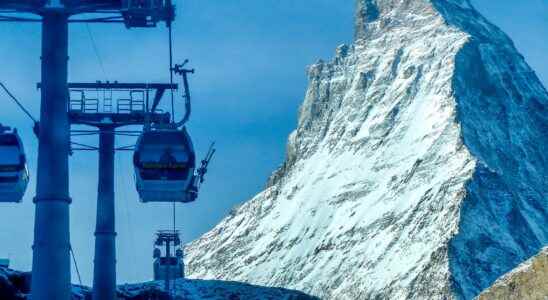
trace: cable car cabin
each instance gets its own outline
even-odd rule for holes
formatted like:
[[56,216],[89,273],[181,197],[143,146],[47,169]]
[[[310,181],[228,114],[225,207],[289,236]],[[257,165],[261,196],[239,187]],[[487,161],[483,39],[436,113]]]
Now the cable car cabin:
[[159,257],[154,260],[153,268],[154,274],[154,281],[165,280],[173,280],[177,279],[184,278],[184,265],[182,257]]
[[16,203],[21,202],[27,187],[29,181],[29,177],[26,165],[26,159],[23,146],[19,136],[14,128],[10,133],[9,128],[3,127],[0,123],[0,202],[9,202]]
[[140,198],[142,202],[191,202],[195,200],[196,196],[196,192],[194,187],[196,160],[192,142],[185,128],[181,130],[173,129],[166,130],[158,129],[143,132],[137,141],[136,148],[134,155],[134,162],[136,185]]
[[122,13],[126,26],[130,28],[133,27],[154,27],[159,21],[165,21],[169,23],[174,20],[174,9],[171,1],[167,0],[122,0]]

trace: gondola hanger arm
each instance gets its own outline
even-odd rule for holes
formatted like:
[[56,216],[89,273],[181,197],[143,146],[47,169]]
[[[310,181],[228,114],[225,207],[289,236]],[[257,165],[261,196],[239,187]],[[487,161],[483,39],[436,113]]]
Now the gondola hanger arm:
[[184,66],[190,61],[187,59],[181,64],[177,64],[170,70],[174,73],[181,76],[183,80],[183,98],[185,102],[185,113],[183,117],[179,122],[175,123],[177,128],[183,126],[187,123],[190,118],[192,106],[191,108],[191,98],[190,89],[188,81],[188,74],[194,74],[196,70],[192,69],[185,69]]

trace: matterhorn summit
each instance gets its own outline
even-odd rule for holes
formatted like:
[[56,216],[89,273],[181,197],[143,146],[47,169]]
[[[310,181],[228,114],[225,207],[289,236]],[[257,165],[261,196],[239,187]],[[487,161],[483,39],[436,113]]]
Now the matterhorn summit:
[[507,36],[478,13],[467,0],[358,0],[354,44],[338,46],[335,59],[308,67],[309,86],[300,111],[298,127],[289,137],[286,162],[271,177],[265,190],[235,210],[211,231],[187,247],[187,270],[193,278],[230,280],[300,290],[323,299],[472,299],[498,278],[535,254],[548,242],[548,93]]

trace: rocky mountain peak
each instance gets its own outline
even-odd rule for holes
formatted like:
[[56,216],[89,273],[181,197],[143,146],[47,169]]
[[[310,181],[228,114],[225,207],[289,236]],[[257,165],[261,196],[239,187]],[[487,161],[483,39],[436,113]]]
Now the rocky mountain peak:
[[317,62],[308,68],[309,84],[300,111],[297,128],[289,137],[286,162],[271,178],[266,189],[236,209],[211,231],[187,247],[188,273],[197,278],[225,279],[298,289],[325,299],[471,299],[493,283],[496,279],[539,251],[548,241],[548,153],[544,149],[548,142],[548,93],[506,35],[483,17],[465,0],[361,0],[357,2],[356,41],[351,45],[339,46],[333,60]]
[[476,17],[480,17],[468,0],[356,0],[355,33],[355,40],[359,40],[374,35],[384,32],[393,28],[418,26],[426,20],[430,18],[442,18],[444,22],[451,22],[456,20],[467,21],[460,16],[472,13]]

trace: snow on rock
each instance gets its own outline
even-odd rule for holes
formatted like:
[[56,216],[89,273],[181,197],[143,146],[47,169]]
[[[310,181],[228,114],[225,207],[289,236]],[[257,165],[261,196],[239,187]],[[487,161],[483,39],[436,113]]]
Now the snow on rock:
[[480,294],[477,300],[510,300],[514,299],[527,300],[548,300],[548,246],[537,255],[519,266],[496,281],[494,285]]
[[[209,280],[189,280],[179,279],[174,282],[174,293],[175,299],[194,300],[208,299],[215,300],[317,300],[317,298],[309,296],[301,292],[278,288],[272,288],[256,286],[244,283]],[[159,281],[140,284],[125,285],[119,287],[119,294],[129,299],[137,299],[138,296],[144,294],[148,291],[162,291],[164,287],[164,281]]]
[[[0,267],[0,300],[21,300],[30,299],[31,273],[29,272],[22,272],[2,267]],[[90,289],[82,286],[73,285],[72,290],[72,300],[78,300],[91,299]]]
[[188,246],[186,252],[187,271],[194,278],[231,280],[297,289],[327,299],[471,299],[493,283],[497,278],[537,252],[548,240],[548,93],[507,36],[478,13],[467,0],[357,0],[356,42],[338,47],[335,58],[329,62],[320,61],[308,68],[309,86],[300,111],[298,127],[289,137],[286,162],[272,176],[265,190],[236,209],[211,231]]
[[[157,299],[176,300],[199,300],[203,299],[218,300],[318,300],[318,298],[310,296],[299,291],[277,288],[256,286],[244,283],[219,281],[213,280],[190,280],[182,279],[174,281],[174,293],[172,297],[164,291],[164,282],[160,281],[137,284],[129,284],[118,286],[117,299],[134,300]],[[0,267],[0,300],[22,300],[29,299],[30,287],[30,273],[19,272]],[[91,289],[85,286],[73,285],[72,290],[72,300],[78,300],[91,299]]]

